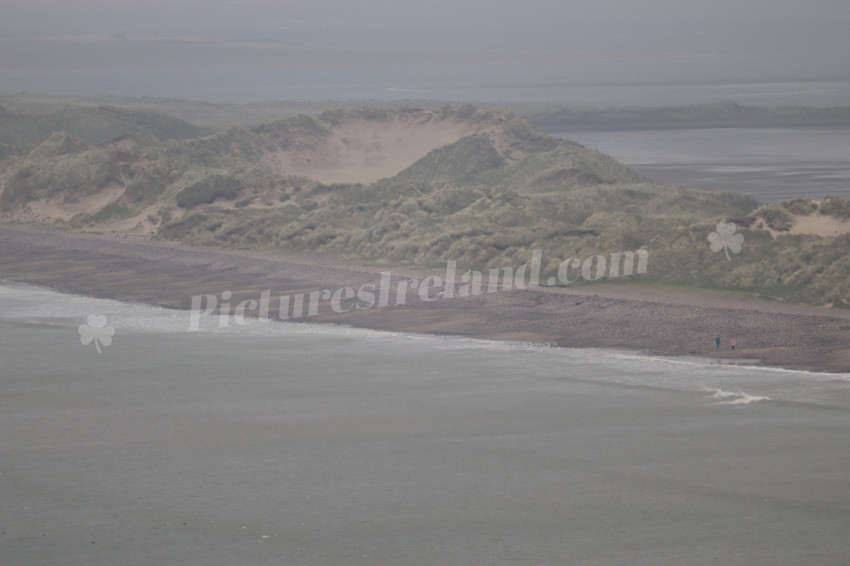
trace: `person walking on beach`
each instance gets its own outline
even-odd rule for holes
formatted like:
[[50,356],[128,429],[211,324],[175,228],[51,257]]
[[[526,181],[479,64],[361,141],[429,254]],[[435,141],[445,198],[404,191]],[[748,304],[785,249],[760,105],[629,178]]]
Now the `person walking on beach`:
[[719,350],[720,347],[721,341],[720,335],[717,335],[715,339],[716,346]]
[[736,342],[736,340],[734,336],[732,336],[730,340],[731,349],[734,350],[735,350]]

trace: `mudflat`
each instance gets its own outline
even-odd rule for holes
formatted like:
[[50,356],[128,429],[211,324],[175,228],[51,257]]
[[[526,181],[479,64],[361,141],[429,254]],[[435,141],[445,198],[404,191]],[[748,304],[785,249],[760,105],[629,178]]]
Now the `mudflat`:
[[[329,299],[336,289],[378,288],[383,276],[396,291],[400,281],[441,275],[436,269],[432,272],[401,267],[371,266],[284,252],[262,253],[190,247],[167,242],[59,232],[3,223],[0,227],[0,278],[52,288],[59,291],[143,303],[184,310],[191,309],[193,297],[210,296],[234,306],[245,300],[259,300],[264,292],[270,297],[269,318],[282,318],[279,298],[320,291],[315,311],[291,320],[332,323],[383,330],[458,335],[488,339],[539,342],[562,347],[601,347],[633,350],[657,355],[710,357],[720,363],[748,363],[807,370],[842,372],[850,371],[850,311],[752,300],[728,294],[666,288],[632,283],[502,290],[472,296],[448,298],[425,292],[426,301],[412,289],[401,303],[396,296],[384,306],[332,310]],[[736,336],[737,348],[730,349],[729,337]],[[715,335],[723,336],[720,348],[715,347]],[[197,302],[206,310],[210,302]]]

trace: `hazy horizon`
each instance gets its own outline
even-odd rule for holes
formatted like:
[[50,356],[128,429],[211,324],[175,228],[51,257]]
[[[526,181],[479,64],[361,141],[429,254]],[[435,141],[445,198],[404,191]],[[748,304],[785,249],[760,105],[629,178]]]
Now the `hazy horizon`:
[[[461,3],[302,1],[202,1],[152,2],[90,0],[69,5],[53,0],[7,1],[0,27],[0,92],[24,90],[42,94],[124,94],[128,92],[221,101],[260,101],[278,95],[298,99],[298,90],[254,87],[263,81],[314,86],[303,98],[345,99],[353,84],[355,98],[372,97],[385,91],[427,89],[431,85],[452,85],[488,89],[533,85],[710,84],[720,82],[846,81],[850,76],[845,58],[850,49],[850,7],[826,0],[802,1],[690,2],[686,5],[668,0],[563,3],[540,0],[522,3],[471,0]],[[245,93],[205,93],[195,86],[205,83],[246,82]],[[498,99],[498,91],[484,98]]]

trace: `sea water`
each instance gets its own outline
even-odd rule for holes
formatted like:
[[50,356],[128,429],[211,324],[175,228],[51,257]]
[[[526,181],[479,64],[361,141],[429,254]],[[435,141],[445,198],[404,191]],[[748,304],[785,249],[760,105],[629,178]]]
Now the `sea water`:
[[0,289],[0,560],[4,564],[523,564],[847,564],[850,555],[850,376],[720,364],[718,360],[652,358],[635,353],[382,332],[331,325],[273,322],[218,328],[214,317],[189,333],[187,312],[58,293],[46,289],[6,283]]

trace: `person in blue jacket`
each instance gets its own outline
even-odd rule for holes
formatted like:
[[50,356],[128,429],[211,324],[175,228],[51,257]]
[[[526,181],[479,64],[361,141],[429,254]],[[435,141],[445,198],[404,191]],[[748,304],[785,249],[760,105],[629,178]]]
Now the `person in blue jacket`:
[[719,350],[720,347],[721,341],[720,335],[717,335],[715,339],[716,346]]

